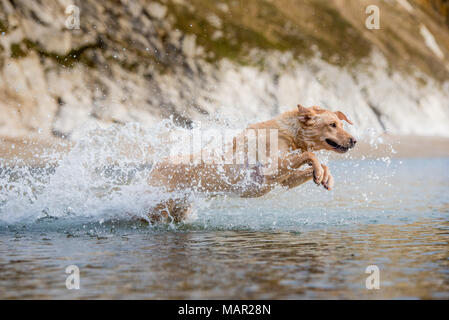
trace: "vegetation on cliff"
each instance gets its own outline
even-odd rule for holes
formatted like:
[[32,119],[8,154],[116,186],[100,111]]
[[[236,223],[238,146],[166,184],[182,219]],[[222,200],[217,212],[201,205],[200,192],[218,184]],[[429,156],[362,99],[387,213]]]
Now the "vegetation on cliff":
[[[80,29],[68,29],[65,24],[67,16],[63,2],[32,2],[25,0],[1,0],[0,6],[0,108],[10,119],[6,122],[0,121],[0,132],[50,132],[58,136],[67,136],[75,127],[89,119],[106,122],[149,121],[174,115],[182,125],[197,116],[207,114],[225,104],[213,89],[231,80],[226,77],[226,72],[236,70],[241,81],[254,81],[253,72],[266,72],[265,87],[273,87],[277,94],[261,88],[248,94],[258,96],[256,100],[266,109],[277,110],[285,95],[278,85],[281,77],[297,69],[299,64],[314,69],[309,80],[323,87],[337,86],[336,79],[324,82],[322,74],[331,75],[322,68],[339,68],[339,75],[349,73],[357,86],[359,74],[378,69],[392,76],[397,72],[414,79],[424,88],[430,84],[429,79],[442,86],[449,77],[449,36],[447,0],[410,0],[392,1],[370,0],[161,0],[73,1],[80,11]],[[380,30],[369,30],[365,24],[368,5],[376,5],[380,10]],[[379,102],[367,102],[377,119],[387,116]],[[304,85],[300,74],[294,74],[298,88]],[[361,96],[367,96],[366,82],[358,89]],[[409,96],[416,106],[421,105],[418,98]],[[312,63],[317,59],[325,63],[325,67]],[[382,58],[374,61],[371,56],[380,54]]]

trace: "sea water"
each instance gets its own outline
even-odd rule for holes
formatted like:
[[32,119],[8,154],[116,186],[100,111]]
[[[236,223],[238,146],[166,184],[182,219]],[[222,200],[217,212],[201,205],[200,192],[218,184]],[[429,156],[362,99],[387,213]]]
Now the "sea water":
[[[449,298],[449,195],[449,158],[389,159],[356,159],[346,156],[339,160],[327,161],[336,181],[334,190],[330,192],[310,182],[293,190],[277,189],[261,198],[247,199],[221,197],[193,199],[193,214],[185,223],[151,225],[142,220],[146,215],[149,203],[166,196],[148,188],[145,179],[152,167],[147,162],[146,149],[154,137],[154,132],[143,139],[140,128],[129,128],[125,137],[113,132],[107,139],[99,138],[97,132],[82,140],[65,156],[48,154],[42,166],[32,166],[20,161],[1,163],[0,172],[0,298],[186,298],[190,299],[225,298],[320,298]],[[80,289],[68,290],[66,267],[76,265],[80,271]],[[366,288],[367,266],[379,267],[380,289]]]

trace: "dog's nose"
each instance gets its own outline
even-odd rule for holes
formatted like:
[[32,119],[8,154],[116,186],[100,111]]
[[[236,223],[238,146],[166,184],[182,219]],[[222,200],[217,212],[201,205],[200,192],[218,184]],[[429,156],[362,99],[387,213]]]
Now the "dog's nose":
[[357,142],[358,141],[354,138],[350,138],[350,143],[351,147],[354,147]]

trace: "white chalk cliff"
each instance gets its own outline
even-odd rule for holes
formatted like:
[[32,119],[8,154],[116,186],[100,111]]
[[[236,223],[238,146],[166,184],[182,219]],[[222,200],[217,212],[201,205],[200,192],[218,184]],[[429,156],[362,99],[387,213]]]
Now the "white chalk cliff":
[[[0,137],[51,136],[77,139],[86,123],[94,122],[106,126],[112,123],[139,122],[148,126],[172,115],[176,124],[189,127],[191,121],[212,119],[217,116],[245,121],[269,118],[300,103],[304,105],[317,105],[345,111],[356,124],[359,133],[371,131],[404,134],[449,136],[449,26],[445,16],[434,10],[433,1],[406,0],[392,1],[336,0],[332,1],[254,0],[243,1],[175,0],[146,1],[142,0],[102,1],[54,1],[0,0]],[[380,30],[370,30],[365,27],[366,7],[373,4],[380,8]],[[72,3],[80,9],[80,29],[67,29],[66,22],[71,16],[64,11]]]

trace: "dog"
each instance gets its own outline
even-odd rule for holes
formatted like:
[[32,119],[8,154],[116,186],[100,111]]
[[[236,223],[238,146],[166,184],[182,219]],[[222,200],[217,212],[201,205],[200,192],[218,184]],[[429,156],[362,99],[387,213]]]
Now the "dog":
[[[191,154],[165,158],[154,165],[148,179],[148,184],[174,194],[178,191],[182,193],[186,191],[210,195],[225,193],[243,197],[259,197],[265,195],[279,185],[289,189],[294,188],[311,180],[329,190],[333,188],[334,180],[327,166],[320,163],[313,151],[327,150],[343,154],[355,146],[357,142],[355,138],[343,129],[342,121],[353,124],[342,111],[333,112],[316,106],[307,108],[299,105],[295,110],[286,112],[271,120],[250,125],[240,134],[234,137],[223,153],[215,157],[202,158],[200,154]],[[151,222],[165,221],[179,222],[184,220],[190,212],[190,202],[187,196],[174,196],[152,208],[149,214]],[[257,140],[257,155],[267,158],[271,170],[266,170],[268,165],[262,166],[260,162],[248,156],[252,140]],[[299,169],[306,164],[312,166],[304,170]],[[267,150],[275,150],[267,156]],[[227,162],[222,159],[233,159]],[[269,135],[274,132],[276,136]],[[241,161],[235,161],[238,157]]]

